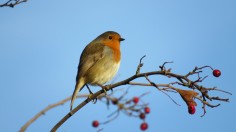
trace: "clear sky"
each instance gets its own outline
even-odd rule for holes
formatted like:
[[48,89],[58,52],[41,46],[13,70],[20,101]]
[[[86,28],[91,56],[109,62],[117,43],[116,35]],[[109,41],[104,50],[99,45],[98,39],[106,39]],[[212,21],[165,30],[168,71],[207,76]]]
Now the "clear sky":
[[[122,35],[126,40],[121,43],[122,55],[121,66],[115,81],[120,81],[134,74],[139,60],[144,55],[148,55],[144,60],[144,66],[141,71],[144,72],[158,70],[158,66],[167,61],[175,61],[169,65],[175,73],[184,74],[191,70],[196,66],[210,65],[221,70],[223,75],[219,78],[214,78],[209,70],[204,71],[210,76],[202,84],[209,87],[216,86],[224,90],[232,92],[232,96],[218,92],[214,92],[210,95],[217,95],[230,98],[231,103],[224,103],[218,108],[207,108],[207,113],[205,117],[199,117],[202,113],[200,101],[195,115],[189,115],[186,107],[179,95],[170,94],[181,106],[175,105],[170,99],[154,88],[148,87],[131,87],[127,97],[132,97],[150,91],[152,92],[142,100],[150,103],[151,112],[146,120],[149,125],[149,132],[163,131],[167,132],[192,131],[190,132],[209,131],[220,132],[224,131],[231,132],[236,130],[235,120],[236,116],[235,94],[236,90],[235,83],[236,29],[236,0],[152,0],[146,1],[142,0],[122,0],[112,1],[104,0],[94,1],[90,0],[82,1],[74,0],[70,1],[44,0],[37,1],[31,0],[13,8],[0,8],[0,86],[1,90],[0,131],[7,131],[11,132],[18,131],[22,125],[43,108],[71,95],[74,89],[76,73],[80,55],[84,47],[99,34],[109,30],[116,31]],[[81,131],[97,131],[90,124],[94,120],[106,121],[108,115],[114,111],[114,106],[108,111],[105,104],[98,102],[96,105],[90,103],[66,122],[58,131],[62,132]],[[69,103],[65,104],[50,111],[33,123],[26,131],[33,132],[49,131],[69,110]],[[117,132],[124,131],[135,132],[140,130],[139,126],[143,121],[121,114],[116,120],[106,125],[101,126],[104,132]],[[161,78],[155,77],[159,83],[164,83]],[[85,88],[81,93],[89,93]],[[94,92],[100,88],[92,87]],[[84,100],[78,100],[74,103],[77,104]],[[2,4],[8,0],[0,0]],[[126,89],[128,86],[121,87]]]

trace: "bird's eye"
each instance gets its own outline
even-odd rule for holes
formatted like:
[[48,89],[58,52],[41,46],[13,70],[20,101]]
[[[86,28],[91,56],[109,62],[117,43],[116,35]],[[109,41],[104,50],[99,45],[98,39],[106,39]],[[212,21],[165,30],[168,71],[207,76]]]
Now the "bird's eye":
[[109,36],[109,39],[112,40],[112,36]]

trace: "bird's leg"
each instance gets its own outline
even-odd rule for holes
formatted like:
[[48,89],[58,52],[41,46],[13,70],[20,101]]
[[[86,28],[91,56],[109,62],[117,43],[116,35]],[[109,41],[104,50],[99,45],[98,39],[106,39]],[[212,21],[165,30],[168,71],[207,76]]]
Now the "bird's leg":
[[90,94],[93,94],[88,85],[86,84],[87,89],[89,90]]
[[[86,83],[86,86],[89,91],[90,95],[89,94],[88,98],[92,98],[90,97],[94,94],[93,93],[90,89],[88,85]],[[97,102],[97,98],[96,98],[92,100],[94,104]]]

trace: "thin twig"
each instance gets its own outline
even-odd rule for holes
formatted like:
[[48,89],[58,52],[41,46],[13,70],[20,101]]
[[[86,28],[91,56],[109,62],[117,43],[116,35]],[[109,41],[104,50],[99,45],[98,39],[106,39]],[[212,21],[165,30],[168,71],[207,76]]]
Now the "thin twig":
[[139,64],[136,71],[136,75],[140,73],[140,70],[143,65],[142,61],[146,56],[145,54],[140,60]]
[[0,7],[11,7],[12,8],[19,4],[29,1],[27,0],[8,0],[6,3],[2,4],[0,4]]
[[146,76],[145,77],[148,82],[159,90],[172,100],[176,105],[181,106],[181,105],[176,102],[172,97],[165,92],[163,91],[154,83]]

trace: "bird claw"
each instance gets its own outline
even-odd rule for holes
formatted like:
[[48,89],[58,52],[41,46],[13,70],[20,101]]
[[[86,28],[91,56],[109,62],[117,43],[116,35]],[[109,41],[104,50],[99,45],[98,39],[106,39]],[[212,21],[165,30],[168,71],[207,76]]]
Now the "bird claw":
[[113,93],[113,88],[111,88],[111,92]]
[[106,91],[107,87],[100,84],[96,84],[102,88],[105,95],[106,97],[107,93],[107,89]]
[[[93,97],[90,97],[94,94],[93,93],[88,86],[88,85],[85,86],[88,88],[90,95],[87,97],[90,99]],[[92,100],[92,102],[95,104],[97,102],[97,98],[93,99]]]
[[[93,104],[95,104],[97,102],[97,98],[93,99],[92,100]],[[92,98],[90,97],[94,94],[93,93],[89,93],[91,94],[87,97],[90,99]]]
[[107,95],[107,91],[106,88],[103,88],[103,89],[105,96]]

